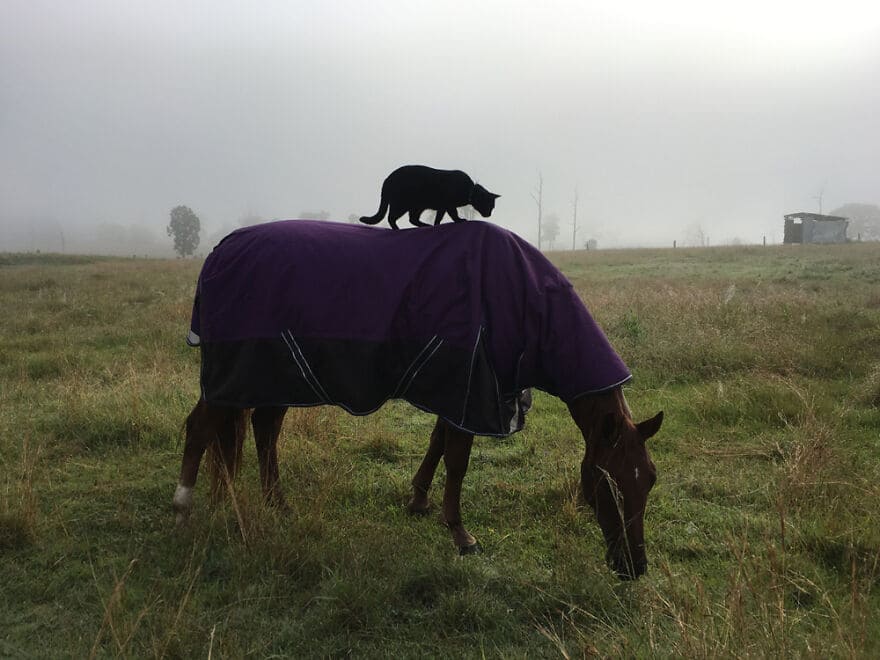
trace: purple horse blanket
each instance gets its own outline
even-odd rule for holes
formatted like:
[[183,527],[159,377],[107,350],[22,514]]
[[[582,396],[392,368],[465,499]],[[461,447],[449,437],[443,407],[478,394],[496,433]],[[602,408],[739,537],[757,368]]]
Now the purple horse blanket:
[[480,435],[504,436],[520,430],[524,421],[520,392],[535,386],[568,402],[582,395],[610,389],[630,379],[630,373],[567,280],[538,250],[511,232],[487,222],[450,223],[429,229],[388,231],[357,225],[291,219],[239,229],[223,239],[207,257],[199,278],[188,342],[201,347],[201,394],[208,403],[238,407],[337,405],[356,415],[372,413],[392,398],[404,399],[462,429]]

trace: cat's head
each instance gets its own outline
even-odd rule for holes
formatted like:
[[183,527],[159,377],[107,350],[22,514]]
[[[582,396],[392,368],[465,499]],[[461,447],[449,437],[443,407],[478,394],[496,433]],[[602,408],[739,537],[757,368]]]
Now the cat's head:
[[494,209],[495,201],[500,195],[492,193],[479,184],[475,184],[471,197],[470,204],[484,217],[489,217]]

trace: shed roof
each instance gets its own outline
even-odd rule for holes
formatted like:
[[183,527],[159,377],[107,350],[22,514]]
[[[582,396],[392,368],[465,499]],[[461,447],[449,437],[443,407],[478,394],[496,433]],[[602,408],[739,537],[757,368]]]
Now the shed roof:
[[784,216],[786,220],[791,219],[800,219],[804,220],[806,219],[814,221],[848,221],[847,217],[827,215],[815,213],[803,212],[798,212],[796,213],[788,214]]

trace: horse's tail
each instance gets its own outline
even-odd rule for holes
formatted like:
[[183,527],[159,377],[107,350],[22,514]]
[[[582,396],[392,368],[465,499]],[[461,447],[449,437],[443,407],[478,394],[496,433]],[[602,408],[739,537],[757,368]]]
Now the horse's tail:
[[372,216],[364,216],[359,218],[360,222],[371,225],[375,225],[383,220],[387,212],[389,204],[384,194],[382,195],[378,212]]
[[241,466],[243,445],[250,410],[227,407],[218,407],[213,409],[218,416],[216,423],[216,434],[208,446],[210,457],[209,461],[212,479],[212,492],[216,498],[224,485],[231,485]]

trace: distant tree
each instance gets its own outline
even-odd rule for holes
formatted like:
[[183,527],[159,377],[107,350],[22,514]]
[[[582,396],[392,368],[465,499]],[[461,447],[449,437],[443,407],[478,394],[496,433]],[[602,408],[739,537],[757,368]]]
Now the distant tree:
[[860,235],[862,240],[880,240],[880,206],[872,204],[856,203],[848,203],[832,211],[831,215],[846,217],[850,220],[847,230],[848,237],[852,240],[857,240]]
[[578,228],[577,218],[578,198],[578,190],[575,186],[573,202],[572,204],[573,208],[572,217],[572,250],[576,250],[576,239]]
[[200,222],[198,217],[188,206],[180,205],[170,210],[170,222],[167,228],[167,235],[173,237],[175,251],[180,257],[192,256],[199,244]]
[[689,225],[685,231],[687,241],[691,246],[706,247],[708,244],[708,237],[700,223],[694,223]]
[[538,249],[542,250],[542,245],[543,201],[543,177],[540,171],[538,173],[538,183],[535,190],[532,195],[537,207],[538,242]]
[[560,221],[558,215],[555,213],[551,213],[546,216],[543,225],[543,231],[544,237],[549,245],[549,249],[553,249],[555,241],[559,234],[560,230]]

